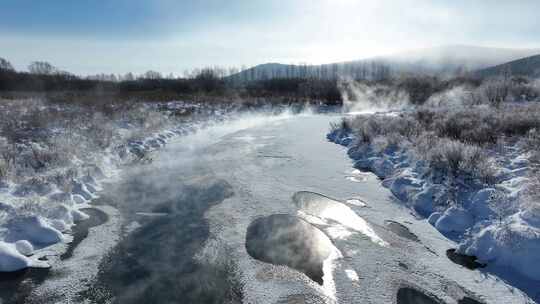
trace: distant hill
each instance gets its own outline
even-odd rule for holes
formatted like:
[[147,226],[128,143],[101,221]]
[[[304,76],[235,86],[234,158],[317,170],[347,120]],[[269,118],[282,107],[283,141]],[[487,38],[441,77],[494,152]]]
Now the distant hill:
[[501,75],[508,72],[513,75],[527,76],[535,78],[540,76],[540,54],[528,57],[512,61],[506,63],[483,69],[479,70],[475,74],[481,77],[490,77],[494,76]]
[[540,49],[522,49],[496,48],[475,46],[463,45],[450,45],[444,46],[410,51],[384,57],[388,60],[398,65],[404,65],[404,69],[417,69],[421,71],[432,73],[447,73],[451,74],[456,72],[469,71],[473,71],[501,64],[540,53]]
[[275,78],[306,77],[314,77],[326,79],[335,78],[339,76],[360,79],[377,79],[404,74],[420,75],[455,76],[501,64],[540,53],[540,49],[517,49],[495,48],[461,45],[451,45],[403,52],[386,56],[381,56],[367,59],[319,65],[298,65],[275,63],[269,63],[258,65],[228,77],[232,81],[243,83],[248,81]]

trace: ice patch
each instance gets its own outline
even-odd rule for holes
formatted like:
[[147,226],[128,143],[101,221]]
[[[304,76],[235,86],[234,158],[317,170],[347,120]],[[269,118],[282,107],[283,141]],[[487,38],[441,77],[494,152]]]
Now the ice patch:
[[347,177],[346,178],[346,179],[352,182],[355,182],[360,183],[365,181],[366,180],[365,178],[361,178],[353,176],[349,176]]
[[326,220],[332,220],[341,224],[346,227],[350,228],[367,236],[374,242],[382,246],[388,246],[388,243],[382,240],[374,231],[363,218],[359,217],[353,210],[344,204],[313,192],[302,191],[297,193],[292,197],[299,209],[306,213],[319,217]]
[[368,205],[365,202],[359,199],[356,198],[346,199],[346,203],[360,207],[365,207]]
[[343,257],[341,253],[336,247],[332,245],[330,254],[327,259],[323,263],[323,284],[322,288],[324,289],[326,296],[336,301],[336,288],[334,279],[333,274],[335,267],[335,261]]
[[333,239],[345,239],[349,237],[353,234],[351,231],[344,227],[340,225],[335,225],[329,227],[325,229],[325,232]]
[[256,137],[255,137],[251,135],[246,135],[242,136],[237,136],[233,138],[235,139],[247,142],[251,142],[255,141]]
[[359,277],[356,271],[351,269],[346,269],[345,272],[347,276],[350,280],[355,282],[359,281]]

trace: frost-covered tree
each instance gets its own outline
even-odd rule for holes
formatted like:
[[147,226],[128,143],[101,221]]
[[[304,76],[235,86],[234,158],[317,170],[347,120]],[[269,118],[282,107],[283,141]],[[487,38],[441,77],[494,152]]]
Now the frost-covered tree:
[[47,62],[41,61],[33,61],[28,67],[29,72],[33,74],[40,75],[51,75],[57,72],[58,71],[56,67]]
[[122,79],[124,81],[134,81],[135,79],[134,75],[132,74],[134,73],[129,72],[125,74]]
[[156,71],[150,70],[146,72],[145,72],[143,76],[144,79],[161,79],[162,77],[161,73],[160,73]]
[[14,69],[10,62],[5,59],[0,57],[0,70],[5,71],[14,71]]

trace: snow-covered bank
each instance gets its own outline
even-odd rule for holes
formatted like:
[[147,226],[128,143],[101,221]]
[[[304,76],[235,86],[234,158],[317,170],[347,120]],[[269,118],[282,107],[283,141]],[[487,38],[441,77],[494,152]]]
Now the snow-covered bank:
[[[107,144],[102,147],[91,146],[103,138],[88,138],[89,133],[85,133],[85,128],[93,128],[95,123],[83,121],[70,129],[57,122],[44,122],[40,128],[28,128],[24,123],[11,127],[9,135],[5,130],[5,126],[0,138],[0,147],[3,151],[0,160],[0,272],[10,272],[32,267],[49,267],[43,256],[51,256],[51,249],[57,256],[67,249],[66,244],[72,241],[72,228],[80,222],[89,219],[83,209],[91,206],[93,200],[98,199],[104,183],[112,182],[118,177],[123,167],[142,162],[152,161],[151,153],[167,144],[172,139],[218,123],[226,119],[232,110],[224,107],[203,107],[199,105],[180,102],[173,102],[165,104],[145,104],[136,113],[130,112],[122,113],[120,118],[97,119],[105,125],[102,131],[110,132]],[[15,112],[14,116],[25,117],[27,109],[17,110],[17,104],[7,110]],[[36,132],[46,133],[54,137],[54,141],[48,139],[43,141]],[[45,108],[55,106],[33,101],[32,105],[40,105]],[[68,107],[55,109],[60,112],[69,112],[74,110]],[[60,144],[59,139],[70,136],[69,140]],[[23,131],[29,131],[21,136],[15,133]],[[37,122],[29,121],[25,124],[32,124]],[[57,158],[64,158],[60,163]]]
[[[152,161],[152,153],[179,137],[193,134],[189,143],[212,140],[221,133],[253,126],[269,119],[280,119],[291,115],[289,108],[278,106],[252,110],[235,104],[219,105],[204,105],[185,102],[145,103],[107,117],[99,110],[83,108],[79,114],[70,106],[59,106],[38,101],[29,101],[24,107],[17,104],[5,104],[6,113],[12,112],[12,116],[28,120],[19,124],[6,123],[0,134],[0,149],[5,148],[0,155],[0,272],[9,272],[31,267],[48,267],[46,262],[39,260],[45,253],[49,255],[52,247],[59,256],[71,241],[73,228],[76,224],[89,218],[84,209],[92,206],[94,200],[98,199],[105,183],[111,183],[118,178],[124,167]],[[47,121],[34,122],[35,115],[27,115],[29,106],[41,107],[45,111],[53,111]],[[63,117],[72,115],[79,120],[62,121]],[[40,137],[39,134],[46,134],[54,139]]]
[[[458,252],[476,256],[491,267],[510,268],[532,281],[540,281],[540,216],[537,198],[526,193],[535,185],[531,181],[534,176],[531,150],[524,142],[527,138],[516,136],[495,145],[486,145],[479,148],[442,138],[430,142],[422,132],[407,112],[400,116],[376,114],[378,121],[367,122],[360,131],[350,124],[336,125],[328,135],[329,140],[347,147],[349,156],[354,160],[356,168],[373,172],[394,195],[424,217],[443,234],[459,242]],[[464,157],[453,172],[447,172],[434,166],[434,159],[448,161],[447,166],[452,166],[452,156],[458,154]],[[369,116],[351,118],[366,121]],[[388,125],[380,127],[379,122]],[[392,128],[402,128],[393,132]],[[374,135],[368,140],[364,137]],[[403,135],[408,132],[415,135]]]

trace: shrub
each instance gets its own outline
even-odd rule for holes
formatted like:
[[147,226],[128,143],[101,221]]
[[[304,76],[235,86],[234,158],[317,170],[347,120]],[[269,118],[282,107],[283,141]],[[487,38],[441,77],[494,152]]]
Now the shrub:
[[440,83],[437,78],[427,77],[407,77],[398,84],[398,88],[399,88],[407,92],[409,96],[409,100],[412,104],[421,105],[425,103],[432,95],[440,90]]
[[493,78],[485,81],[481,86],[481,90],[488,103],[497,108],[504,102],[506,101],[510,94],[511,84],[510,79],[507,75],[503,77]]
[[[31,177],[49,174],[51,169],[55,169],[52,179],[60,188],[69,188],[67,180],[73,176],[73,172],[64,172],[66,168],[72,167],[75,159],[94,162],[93,158],[97,153],[123,143],[129,135],[135,136],[139,139],[171,123],[167,112],[143,103],[105,104],[100,102],[76,103],[50,103],[41,99],[23,99],[19,100],[8,100],[0,102],[0,180],[11,180],[15,182],[24,181]],[[120,125],[128,128],[129,132],[118,132]]]
[[426,157],[429,162],[430,167],[435,170],[449,173],[452,177],[456,178],[459,176],[467,176],[473,178],[477,178],[483,182],[488,183],[493,182],[494,176],[494,170],[489,160],[485,155],[484,151],[479,147],[448,139],[440,139],[434,142],[432,148],[426,147],[423,149],[428,153]]

